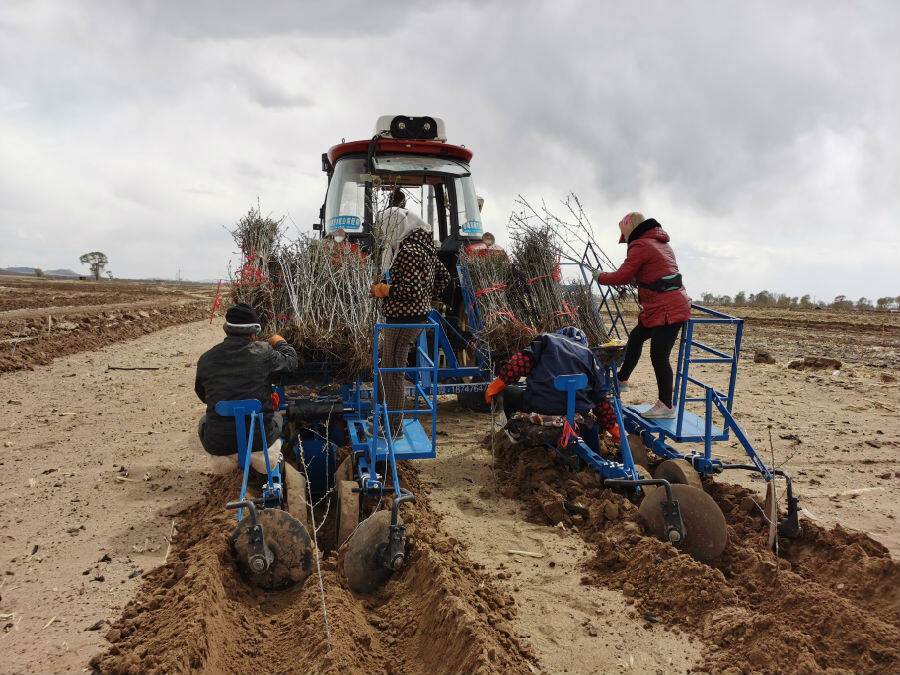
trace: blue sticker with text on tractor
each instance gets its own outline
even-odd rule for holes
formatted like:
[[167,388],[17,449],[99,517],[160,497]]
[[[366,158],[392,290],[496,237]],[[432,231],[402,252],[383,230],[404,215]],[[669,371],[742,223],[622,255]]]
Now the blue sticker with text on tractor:
[[358,216],[337,216],[329,219],[327,225],[327,230],[329,233],[340,228],[346,231],[356,231],[362,229],[361,220]]
[[482,234],[482,224],[480,220],[469,220],[461,226],[461,230],[463,234],[473,235],[478,235]]

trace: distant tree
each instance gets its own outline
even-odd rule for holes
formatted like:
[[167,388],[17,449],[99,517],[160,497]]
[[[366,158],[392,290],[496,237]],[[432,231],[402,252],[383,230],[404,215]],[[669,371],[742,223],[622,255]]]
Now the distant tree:
[[847,299],[846,295],[837,295],[831,304],[832,308],[837,309],[853,309],[853,302]]
[[79,259],[81,263],[89,266],[92,275],[94,276],[95,280],[99,280],[101,272],[108,262],[108,258],[104,253],[97,251],[84,254]]
[[34,275],[37,277],[43,277],[44,273],[43,269],[39,268],[35,268],[34,271]]
[[742,305],[746,304],[747,300],[746,299],[746,295],[744,291],[740,291],[735,295],[734,300],[734,305]]
[[710,305],[714,304],[715,298],[713,294],[709,292],[704,292],[701,296],[701,300],[703,305]]
[[883,310],[892,309],[897,308],[898,304],[894,297],[887,296],[887,297],[878,298],[876,301],[877,308]]
[[772,295],[768,290],[763,290],[758,293],[750,295],[749,302],[753,305],[771,305],[775,301]]
[[732,304],[732,300],[731,296],[727,295],[717,296],[716,302],[720,305],[727,306]]
[[872,302],[866,297],[860,297],[856,304],[857,309],[864,310],[873,308]]
[[804,294],[799,300],[799,307],[806,309],[812,306],[811,296],[808,294]]
[[109,270],[107,270],[106,275],[107,273],[107,277],[111,280],[113,279],[113,273]]

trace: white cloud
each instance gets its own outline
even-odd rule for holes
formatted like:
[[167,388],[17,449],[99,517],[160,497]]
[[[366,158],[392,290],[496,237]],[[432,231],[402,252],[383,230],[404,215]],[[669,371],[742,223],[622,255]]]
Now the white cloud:
[[[0,16],[0,265],[73,266],[84,249],[104,248],[120,276],[174,276],[176,264],[191,278],[223,275],[232,244],[222,226],[232,223],[259,197],[263,210],[285,215],[304,229],[316,217],[325,186],[319,155],[341,139],[367,138],[378,114],[435,114],[445,118],[451,140],[474,149],[473,171],[489,227],[501,235],[516,193],[553,202],[571,190],[579,193],[598,231],[598,243],[616,260],[625,253],[616,243],[615,223],[632,208],[654,216],[669,230],[692,292],[754,290],[854,295],[896,293],[900,167],[900,48],[891,32],[900,17],[897,4],[745,3],[492,2],[413,6],[406,3],[217,3],[7,3]],[[19,231],[44,234],[43,244],[14,236]]]

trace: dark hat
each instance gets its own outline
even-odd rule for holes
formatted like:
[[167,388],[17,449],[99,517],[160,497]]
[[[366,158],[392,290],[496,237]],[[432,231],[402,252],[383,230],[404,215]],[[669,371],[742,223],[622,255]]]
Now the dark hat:
[[261,329],[259,318],[253,307],[246,303],[242,302],[236,304],[227,311],[225,316],[226,322],[224,328],[225,332],[231,335],[249,335],[258,333]]

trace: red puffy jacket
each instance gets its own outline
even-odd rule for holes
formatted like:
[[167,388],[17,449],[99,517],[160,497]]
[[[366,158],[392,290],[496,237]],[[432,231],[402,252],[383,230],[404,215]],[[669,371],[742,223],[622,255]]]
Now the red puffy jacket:
[[[629,240],[626,259],[616,272],[602,273],[598,276],[598,283],[608,285],[620,285],[636,282],[648,284],[663,276],[679,273],[673,249],[668,243],[671,238],[654,219],[647,230],[647,221],[639,225]],[[639,286],[638,297],[642,308],[638,318],[639,323],[649,328],[679,323],[688,320],[691,312],[691,300],[684,288],[660,293]],[[641,235],[640,230],[645,230]]]

